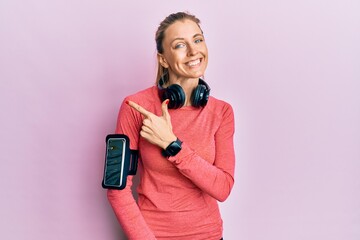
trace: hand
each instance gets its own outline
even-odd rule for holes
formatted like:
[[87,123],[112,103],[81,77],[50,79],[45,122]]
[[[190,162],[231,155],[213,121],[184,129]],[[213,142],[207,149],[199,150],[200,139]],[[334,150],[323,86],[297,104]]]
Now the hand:
[[148,111],[141,106],[131,101],[125,102],[131,107],[140,113],[144,116],[143,124],[140,133],[141,136],[151,143],[156,145],[164,149],[172,142],[178,138],[174,134],[172,130],[172,126],[170,116],[168,112],[168,106],[169,100],[167,99],[162,102],[162,116],[158,116]]

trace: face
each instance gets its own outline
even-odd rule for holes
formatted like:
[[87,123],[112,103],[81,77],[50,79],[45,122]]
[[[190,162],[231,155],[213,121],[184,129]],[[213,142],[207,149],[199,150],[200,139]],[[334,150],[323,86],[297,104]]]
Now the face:
[[208,61],[208,52],[204,37],[201,30],[197,24],[190,20],[185,20],[183,21],[177,21],[168,27],[165,32],[165,36],[163,42],[163,46],[164,50],[163,54],[158,54],[159,61],[161,65],[169,70],[170,81],[174,83],[183,80],[195,78],[198,78],[204,75]]

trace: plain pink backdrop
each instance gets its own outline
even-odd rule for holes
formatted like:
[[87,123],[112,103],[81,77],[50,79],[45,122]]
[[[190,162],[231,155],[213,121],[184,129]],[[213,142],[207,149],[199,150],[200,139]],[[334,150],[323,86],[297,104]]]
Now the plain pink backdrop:
[[210,56],[206,79],[212,89],[212,95],[232,103],[236,117],[236,131],[235,140],[237,161],[235,185],[229,200],[220,204],[224,221],[224,240],[360,240],[360,2],[356,0],[330,1],[311,0],[199,1],[121,1],[109,0],[37,1],[3,0],[0,4],[0,93],[1,121],[0,144],[1,169],[0,239],[14,240],[23,239],[34,240],[125,239],[110,207],[100,184],[103,170],[105,135],[113,132],[119,106],[124,97],[153,84],[156,70],[154,34],[159,22],[171,12],[187,10],[197,15],[202,21]]

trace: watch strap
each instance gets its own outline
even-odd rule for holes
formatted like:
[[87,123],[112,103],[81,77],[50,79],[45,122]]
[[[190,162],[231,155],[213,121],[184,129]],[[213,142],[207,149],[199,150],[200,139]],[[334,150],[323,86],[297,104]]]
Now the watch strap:
[[166,157],[174,156],[179,153],[182,148],[181,149],[182,142],[177,138],[176,140],[169,144],[167,148],[164,150],[162,150],[162,154],[165,158]]

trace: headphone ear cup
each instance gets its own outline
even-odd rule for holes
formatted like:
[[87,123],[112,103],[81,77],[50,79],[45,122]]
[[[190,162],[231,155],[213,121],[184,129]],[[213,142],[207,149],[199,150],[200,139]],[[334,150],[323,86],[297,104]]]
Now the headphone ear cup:
[[165,89],[163,89],[163,92],[161,98],[162,101],[169,99],[170,100],[168,106],[169,109],[175,109],[179,108],[183,106],[185,102],[185,94],[183,90],[180,85],[177,84],[173,84],[171,85]]
[[[206,87],[204,85],[200,84],[193,90],[191,97],[191,101],[193,106],[196,107],[204,106],[204,99],[206,91]],[[206,101],[205,104],[206,106]]]

